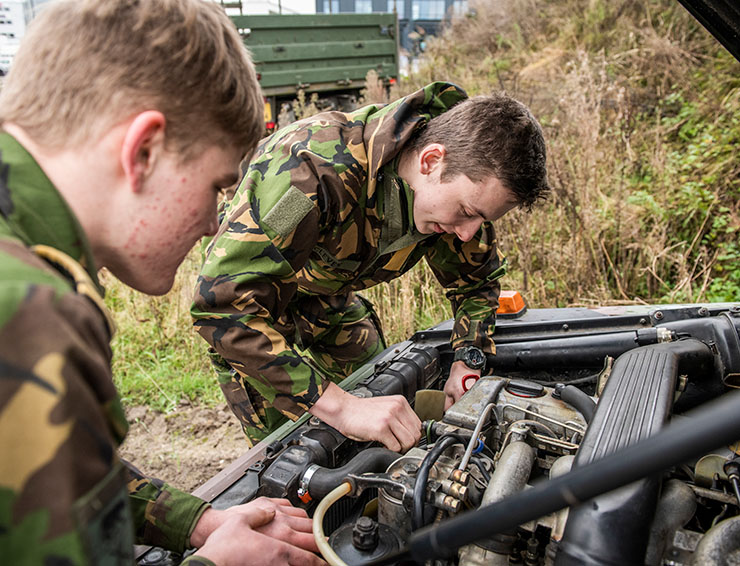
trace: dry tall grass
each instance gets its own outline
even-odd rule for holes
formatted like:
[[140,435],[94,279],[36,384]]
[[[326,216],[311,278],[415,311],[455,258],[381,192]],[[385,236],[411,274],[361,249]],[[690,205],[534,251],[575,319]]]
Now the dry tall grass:
[[529,105],[544,125],[548,142],[550,176],[554,191],[550,202],[531,214],[513,213],[498,223],[499,238],[513,268],[503,285],[520,287],[535,306],[582,304],[610,301],[695,301],[740,299],[740,249],[737,245],[740,168],[739,162],[740,67],[678,4],[666,1],[522,0],[512,2],[472,1],[473,15],[454,19],[444,34],[432,40],[418,75],[406,86],[409,91],[430,80],[455,80],[473,94],[503,89]]

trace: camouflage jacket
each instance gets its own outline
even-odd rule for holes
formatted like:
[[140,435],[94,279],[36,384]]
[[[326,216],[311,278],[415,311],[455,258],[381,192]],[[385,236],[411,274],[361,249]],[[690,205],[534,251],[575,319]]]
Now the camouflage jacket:
[[185,548],[191,529],[207,505],[201,500],[143,475],[119,461],[115,451],[129,428],[112,380],[110,340],[113,329],[105,310],[88,241],[70,209],[30,154],[10,135],[0,132],[0,448],[0,555],[4,564],[23,565],[54,564],[132,564],[134,541],[181,551]]
[[310,407],[322,393],[328,379],[294,349],[292,341],[275,330],[274,324],[297,293],[331,295],[364,289],[400,276],[424,257],[451,299],[456,318],[452,339],[453,346],[474,344],[493,354],[493,335],[499,292],[498,278],[504,273],[491,223],[484,223],[476,237],[465,244],[453,234],[420,234],[413,225],[413,191],[396,173],[397,156],[416,130],[467,96],[459,87],[445,83],[434,83],[386,106],[371,105],[350,113],[328,112],[294,123],[262,141],[208,251],[196,290],[192,312],[198,331],[226,361],[283,414],[294,419]]

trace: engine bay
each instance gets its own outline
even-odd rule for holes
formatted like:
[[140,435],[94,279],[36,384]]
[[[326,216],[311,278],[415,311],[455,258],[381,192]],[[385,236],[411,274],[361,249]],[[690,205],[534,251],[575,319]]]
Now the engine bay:
[[[212,498],[215,507],[228,507],[260,496],[285,497],[319,520],[336,564],[393,563],[393,556],[407,544],[412,534],[480,508],[491,506],[654,435],[674,422],[690,421],[691,411],[740,385],[740,307],[736,304],[592,309],[538,309],[501,321],[497,328],[497,354],[489,357],[489,370],[451,407],[443,413],[443,388],[453,357],[449,344],[450,320],[388,348],[382,355],[350,378],[349,388],[355,396],[405,395],[424,422],[421,443],[404,454],[346,438],[315,417],[303,418],[254,448],[228,486]],[[578,504],[530,520],[458,548],[453,555],[440,556],[428,563],[456,565],[571,565],[575,564],[718,565],[740,560],[740,442],[715,447],[709,438],[703,455]],[[141,557],[139,565],[177,564],[177,557],[154,550]]]

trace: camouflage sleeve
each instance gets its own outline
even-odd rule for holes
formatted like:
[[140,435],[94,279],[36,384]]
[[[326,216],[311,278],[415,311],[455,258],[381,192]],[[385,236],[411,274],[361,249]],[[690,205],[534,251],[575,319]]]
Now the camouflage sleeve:
[[[314,166],[302,158],[307,146],[294,135],[290,144],[282,144],[272,138],[253,161],[210,248],[196,287],[191,313],[198,332],[234,369],[270,403],[293,421],[310,408],[322,393],[328,381],[310,361],[301,356],[287,339],[285,327],[280,319],[297,290],[296,273],[303,269],[319,236],[319,193],[326,185],[317,178]],[[334,176],[334,168],[328,165],[324,174]]]
[[[87,297],[71,291],[69,283],[17,242],[0,239],[0,428],[0,445],[4,454],[0,461],[0,556],[9,564],[132,564],[135,538],[132,507],[147,525],[142,541],[181,550],[205,502],[140,477],[130,498],[128,490],[129,473],[115,452],[128,427],[111,375],[110,333],[102,312]],[[143,513],[135,502],[148,502]],[[158,530],[165,534],[145,540]],[[169,511],[176,505],[177,513]]]
[[17,243],[0,240],[0,424],[0,555],[4,564],[119,564],[132,561],[133,532],[129,507],[126,503],[126,472],[116,456],[115,448],[125,432],[125,420],[110,374],[109,333],[101,313],[87,298],[70,291],[68,285],[42,262]]
[[181,491],[157,479],[146,477],[130,463],[126,463],[129,473],[128,491],[135,529],[136,543],[158,546],[181,553],[189,547],[189,537],[199,518],[210,505],[201,499]]
[[180,563],[180,566],[217,566],[216,564],[207,558],[199,556],[190,556]]
[[496,312],[500,290],[498,279],[506,273],[506,261],[499,256],[494,229],[492,223],[484,223],[478,234],[468,242],[463,242],[453,235],[446,235],[438,240],[434,247],[426,256],[427,261],[441,284],[448,289],[447,296],[451,302],[456,317],[451,337],[451,344],[453,348],[465,345],[475,345],[489,353],[495,353],[495,345],[493,339]]

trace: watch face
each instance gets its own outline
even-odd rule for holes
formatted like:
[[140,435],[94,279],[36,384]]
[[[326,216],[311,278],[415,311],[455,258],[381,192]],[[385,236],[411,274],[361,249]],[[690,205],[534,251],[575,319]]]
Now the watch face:
[[483,354],[479,349],[475,348],[468,349],[467,356],[471,367],[476,368],[482,367],[485,361]]

